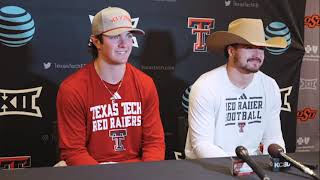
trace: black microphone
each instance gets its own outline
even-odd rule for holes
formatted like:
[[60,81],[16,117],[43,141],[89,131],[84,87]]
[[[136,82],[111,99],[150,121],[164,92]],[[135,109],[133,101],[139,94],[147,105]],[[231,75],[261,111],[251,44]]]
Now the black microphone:
[[249,165],[252,169],[261,179],[266,180],[270,180],[270,179],[264,172],[253,160],[249,155],[249,154],[246,148],[242,146],[238,146],[235,150],[237,157],[241,159]]
[[319,177],[309,168],[300,163],[288,156],[284,153],[284,149],[280,146],[277,144],[271,144],[270,146],[269,144],[268,151],[269,155],[274,158],[283,158],[287,161],[291,163],[291,165],[292,165],[301,171],[302,171],[307,174],[311,176],[315,179],[319,180]]

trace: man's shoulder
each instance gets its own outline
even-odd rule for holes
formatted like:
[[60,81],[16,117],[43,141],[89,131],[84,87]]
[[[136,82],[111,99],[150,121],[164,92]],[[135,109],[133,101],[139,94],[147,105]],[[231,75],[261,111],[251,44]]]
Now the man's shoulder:
[[279,86],[276,80],[270,76],[260,71],[259,71],[255,74],[257,74],[257,78],[255,78],[255,81],[261,85],[268,91],[272,89],[277,89],[277,91],[279,90]]
[[197,82],[203,82],[207,83],[205,82],[209,81],[213,83],[216,82],[220,82],[220,81],[224,76],[225,74],[226,76],[226,66],[224,65],[222,65],[203,74],[197,79]]
[[260,81],[261,81],[265,83],[269,83],[273,82],[271,83],[275,82],[275,79],[261,71],[259,71],[256,73],[259,80]]
[[212,95],[215,94],[219,93],[222,91],[224,91],[224,86],[221,86],[221,84],[225,84],[227,72],[226,74],[226,68],[225,66],[221,66],[216,68],[201,75],[192,85],[191,90],[193,94],[201,94],[202,96],[213,97]]

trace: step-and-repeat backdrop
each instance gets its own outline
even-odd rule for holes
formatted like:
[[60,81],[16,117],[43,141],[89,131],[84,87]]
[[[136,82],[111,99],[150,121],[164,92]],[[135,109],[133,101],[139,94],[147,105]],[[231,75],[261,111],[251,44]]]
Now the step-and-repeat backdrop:
[[301,68],[299,97],[298,100],[297,127],[297,140],[296,144],[297,146],[296,151],[302,152],[318,150],[319,151],[319,108],[320,104],[319,87],[319,56],[320,52],[319,45],[320,25],[319,0],[308,0],[306,4],[305,18],[304,22],[305,26],[304,41],[305,53],[302,64]]
[[[283,0],[274,1],[270,0],[220,0],[216,1],[206,0],[140,0],[136,1],[122,0],[76,0],[35,1],[1,0],[0,7],[0,156],[31,156],[32,166],[52,166],[57,160],[58,154],[57,145],[55,100],[58,88],[63,79],[93,59],[88,51],[88,43],[93,15],[102,9],[109,6],[118,6],[128,10],[131,14],[133,25],[146,31],[145,37],[134,37],[134,48],[129,62],[151,76],[155,81],[159,94],[161,115],[166,137],[166,159],[175,159],[184,158],[183,152],[187,127],[188,96],[193,83],[200,75],[227,62],[224,57],[208,53],[205,40],[211,33],[220,30],[227,30],[228,22],[241,17],[259,18],[263,19],[267,39],[274,36],[284,36],[289,45],[283,50],[270,48],[266,49],[266,59],[262,71],[275,78],[281,89],[282,99],[281,124],[288,152],[294,152],[296,148],[297,117],[299,89],[308,93],[301,85],[305,82],[300,79],[300,70],[305,52],[304,40],[305,36],[304,30],[306,22],[305,17],[306,2],[302,0],[297,1]],[[305,133],[315,127],[312,125],[304,127],[303,133],[299,134],[303,142],[305,137],[319,138],[319,133],[314,136]],[[313,30],[319,31],[319,13],[308,22],[314,21],[318,23]],[[305,47],[311,47],[310,53],[317,52],[314,47],[318,47],[319,42]],[[318,150],[319,146],[315,145],[308,150]],[[315,75],[303,79],[313,80]],[[319,91],[317,78],[315,91]],[[318,124],[318,116],[312,122]],[[310,11],[308,16],[313,16],[315,12]],[[318,110],[315,106],[311,108]]]

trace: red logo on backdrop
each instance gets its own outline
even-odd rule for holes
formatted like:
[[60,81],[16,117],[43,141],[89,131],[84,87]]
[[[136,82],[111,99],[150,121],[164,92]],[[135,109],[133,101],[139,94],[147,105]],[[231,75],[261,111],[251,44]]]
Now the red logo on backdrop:
[[188,28],[192,28],[192,34],[196,35],[196,41],[193,46],[193,52],[207,52],[207,47],[205,42],[206,36],[210,35],[210,29],[214,29],[215,19],[209,18],[199,18],[189,17],[188,20]]
[[305,16],[304,21],[304,25],[310,28],[320,27],[320,16],[319,14],[315,14],[311,16]]
[[12,157],[0,157],[0,170],[3,169],[9,169],[22,168],[31,167],[31,156],[16,156]]
[[317,114],[317,110],[316,109],[306,108],[302,110],[297,112],[297,119],[301,121],[308,121],[310,118],[310,120],[315,119]]

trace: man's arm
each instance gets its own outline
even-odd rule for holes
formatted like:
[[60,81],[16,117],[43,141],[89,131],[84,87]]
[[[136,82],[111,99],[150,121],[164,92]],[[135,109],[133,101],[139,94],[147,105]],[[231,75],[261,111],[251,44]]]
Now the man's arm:
[[215,110],[214,103],[215,99],[213,94],[210,94],[203,81],[200,81],[193,84],[189,97],[189,111],[188,115],[189,129],[188,131],[193,152],[195,153],[198,158],[221,157],[228,156],[220,147],[214,144],[215,128],[215,115],[214,117]]
[[142,104],[143,108],[142,115],[143,137],[142,142],[142,161],[153,161],[164,160],[165,150],[164,135],[163,128],[160,116],[159,109],[159,101],[157,91],[152,80],[148,87],[149,91],[146,91],[145,99]]
[[60,153],[61,159],[66,161],[68,165],[83,165],[98,164],[98,162],[91,157],[88,152],[86,146],[86,124],[85,109],[81,97],[73,88],[66,85],[61,85],[58,93],[57,100],[58,129],[59,137],[59,143]]
[[281,109],[281,97],[280,90],[276,82],[273,79],[272,88],[273,89],[268,90],[268,95],[269,95],[266,100],[266,101],[270,103],[270,107],[268,108],[267,115],[267,122],[265,130],[263,135],[262,142],[264,148],[263,153],[266,154],[268,153],[268,146],[273,143],[275,143],[281,146],[285,151],[285,145],[281,129],[280,113]]

